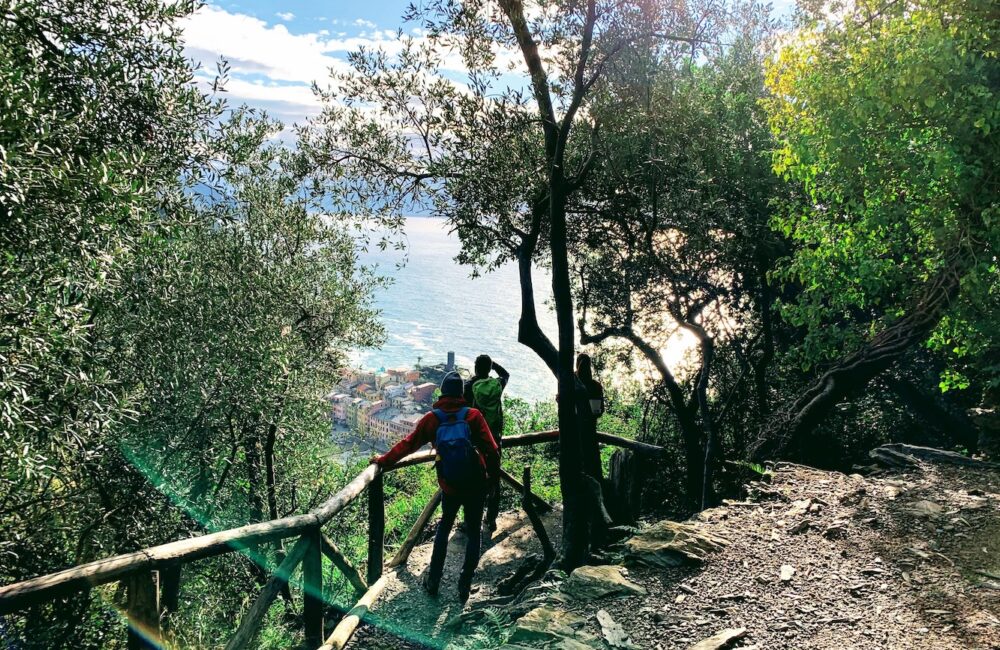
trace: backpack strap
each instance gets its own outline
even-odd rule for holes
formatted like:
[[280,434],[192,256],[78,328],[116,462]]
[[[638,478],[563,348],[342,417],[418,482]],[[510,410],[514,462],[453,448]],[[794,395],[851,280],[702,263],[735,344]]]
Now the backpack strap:
[[439,421],[439,424],[442,424],[446,422],[447,416],[443,410],[435,408],[432,411]]
[[470,409],[470,408],[466,406],[461,408],[456,414],[456,421],[462,421],[466,420],[467,415]]

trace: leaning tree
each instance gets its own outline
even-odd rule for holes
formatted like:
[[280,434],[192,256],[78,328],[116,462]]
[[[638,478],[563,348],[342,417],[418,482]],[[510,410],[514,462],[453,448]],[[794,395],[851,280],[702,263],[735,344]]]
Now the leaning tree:
[[[953,357],[942,381],[945,388],[963,382],[956,369],[969,358],[994,350],[1000,281],[998,266],[1000,187],[994,166],[1000,149],[998,103],[1000,23],[995,4],[985,1],[920,0],[901,2],[865,0],[843,9],[834,21],[824,7],[814,8],[799,29],[789,36],[768,71],[770,121],[778,140],[774,168],[805,191],[781,205],[777,222],[784,233],[800,244],[779,277],[802,288],[797,299],[782,307],[787,320],[808,332],[799,354],[803,365],[819,368],[819,377],[784,410],[762,437],[758,455],[770,454],[787,445],[800,446],[837,403],[855,393],[917,346],[928,345]],[[985,357],[979,366],[996,381],[996,364]]]

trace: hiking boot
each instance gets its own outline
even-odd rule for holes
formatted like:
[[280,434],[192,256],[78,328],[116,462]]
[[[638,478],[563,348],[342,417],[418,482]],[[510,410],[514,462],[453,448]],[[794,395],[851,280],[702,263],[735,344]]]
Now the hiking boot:
[[435,597],[438,595],[439,587],[439,580],[432,579],[429,573],[425,573],[421,579],[421,583],[424,589],[430,596]]
[[467,602],[471,593],[472,580],[469,578],[460,577],[458,583],[458,598],[463,607]]

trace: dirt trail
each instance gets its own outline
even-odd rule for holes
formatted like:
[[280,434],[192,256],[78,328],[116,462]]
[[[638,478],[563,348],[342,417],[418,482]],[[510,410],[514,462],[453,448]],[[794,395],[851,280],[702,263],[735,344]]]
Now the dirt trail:
[[[596,614],[602,608],[621,624],[636,647],[655,649],[685,648],[726,628],[746,628],[746,634],[732,648],[880,648],[961,649],[1000,648],[1000,471],[925,465],[913,472],[865,478],[786,464],[780,465],[769,485],[755,484],[747,499],[702,512],[693,520],[730,543],[703,565],[665,568],[630,567],[626,576],[649,591],[648,596],[556,605],[583,616],[590,633],[602,636]],[[419,588],[418,575],[429,562],[430,544],[416,548],[406,570],[385,593],[375,609],[385,627],[412,641],[405,642],[369,627],[358,636],[351,648],[443,647],[448,640],[444,623],[461,610],[453,591],[465,537],[453,535],[441,596],[432,600]],[[491,597],[494,583],[514,570],[526,553],[540,552],[527,518],[509,513],[483,560],[472,602]],[[548,530],[558,540],[558,512],[545,520]]]
[[[695,518],[732,542],[704,566],[669,570],[631,569],[629,578],[647,587],[651,596],[641,602],[623,603],[609,609],[630,631],[633,641],[646,648],[684,648],[724,628],[748,628],[741,647],[774,648],[1000,648],[1000,579],[993,580],[973,571],[1000,575],[1000,473],[925,465],[923,471],[870,479],[787,465],[776,473],[773,482],[748,500],[705,511]],[[785,582],[781,575],[785,565],[795,571]],[[596,606],[578,608],[588,616]]]
[[[372,610],[376,620],[360,629],[347,647],[352,650],[364,649],[442,648],[448,643],[453,632],[445,627],[446,623],[463,610],[457,598],[457,581],[465,551],[466,535],[458,530],[452,532],[439,594],[436,598],[430,597],[420,585],[420,579],[430,560],[433,542],[429,541],[415,547],[407,563],[388,584]],[[468,606],[493,597],[495,584],[513,572],[527,555],[534,553],[541,555],[543,550],[523,510],[501,513],[497,521],[497,530],[487,542],[484,538],[482,555]],[[561,534],[561,508],[542,517],[546,530],[557,549]],[[425,539],[432,540],[436,527],[436,519],[424,534]]]

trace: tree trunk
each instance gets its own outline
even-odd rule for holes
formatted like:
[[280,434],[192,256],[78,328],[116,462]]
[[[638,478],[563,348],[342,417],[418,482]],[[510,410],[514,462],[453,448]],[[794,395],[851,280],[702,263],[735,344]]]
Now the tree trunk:
[[701,366],[696,380],[695,391],[696,398],[700,413],[700,419],[705,439],[703,462],[702,483],[700,493],[700,508],[705,509],[714,498],[713,477],[718,455],[718,443],[707,394],[708,387],[712,364],[714,360],[714,341],[701,326],[691,324],[687,324],[688,329],[694,331],[699,340],[701,349]]
[[566,196],[558,170],[552,170],[554,178],[550,186],[550,250],[552,262],[552,285],[558,329],[558,344],[557,367],[558,392],[562,397],[558,404],[558,420],[560,432],[560,455],[559,474],[564,506],[561,566],[568,571],[584,564],[589,551],[589,516],[583,483],[584,464],[577,413],[577,382],[573,366],[575,347],[575,325],[573,316],[567,247],[565,204]]
[[644,479],[643,472],[643,460],[641,455],[626,449],[620,449],[615,451],[611,458],[608,482],[609,488],[610,513],[615,523],[619,525],[635,525],[638,521],[638,516],[640,512],[642,483]]
[[693,509],[697,509],[700,502],[701,491],[704,484],[704,439],[699,426],[693,420],[688,413],[682,417],[678,415],[684,447],[686,471],[686,494],[688,505]]
[[830,412],[844,398],[861,390],[875,377],[895,363],[907,350],[923,341],[935,326],[959,289],[960,279],[958,269],[953,266],[945,270],[929,285],[912,311],[877,335],[859,350],[834,365],[820,376],[790,407],[775,419],[765,431],[752,457],[759,460],[773,455],[787,448],[797,449],[804,443],[807,436]]
[[768,388],[767,373],[774,358],[774,344],[772,308],[774,297],[766,276],[766,271],[762,270],[759,279],[760,285],[759,302],[762,332],[763,339],[761,356],[753,366],[754,373],[755,393],[759,418],[764,419],[770,412],[770,402],[768,398]]
[[[574,92],[561,120],[557,120],[551,96],[551,90],[538,45],[531,32],[521,0],[501,0],[500,7],[507,18],[529,73],[545,140],[547,201],[542,191],[532,208],[532,227],[519,252],[522,274],[522,318],[519,339],[537,352],[557,376],[559,393],[564,397],[557,406],[560,432],[560,477],[564,506],[564,526],[562,544],[564,569],[572,569],[582,564],[588,553],[588,511],[582,488],[583,476],[582,454],[574,395],[576,380],[573,370],[573,359],[575,352],[575,328],[569,270],[566,225],[566,199],[571,187],[567,184],[564,166],[565,150],[576,113],[586,92],[584,77],[597,16],[595,0],[588,0],[579,59],[574,80]],[[558,328],[557,354],[552,354],[552,345],[536,325],[533,302],[529,305],[523,300],[526,296],[523,269],[530,263],[540,231],[540,222],[546,203],[549,222],[549,239],[552,268],[552,285]]]
[[[274,416],[268,427],[264,445],[264,455],[266,494],[269,518],[274,520],[279,518],[277,503],[276,478],[274,453],[278,424],[283,408],[284,398],[282,398]],[[295,605],[289,586],[286,581],[282,586],[281,591],[282,598],[290,613]],[[276,545],[276,562],[279,566],[285,560],[284,542],[280,539]]]
[[252,424],[244,426],[243,445],[245,453],[245,468],[248,485],[248,496],[252,512],[253,521],[262,521],[264,517],[264,502],[259,492],[261,467],[260,452],[256,435],[256,421]]
[[518,250],[517,256],[521,297],[521,312],[519,320],[518,337],[518,342],[526,346],[538,355],[555,376],[557,372],[557,350],[539,326],[536,313],[532,271],[532,260],[537,242],[537,236],[528,239],[522,243]]

